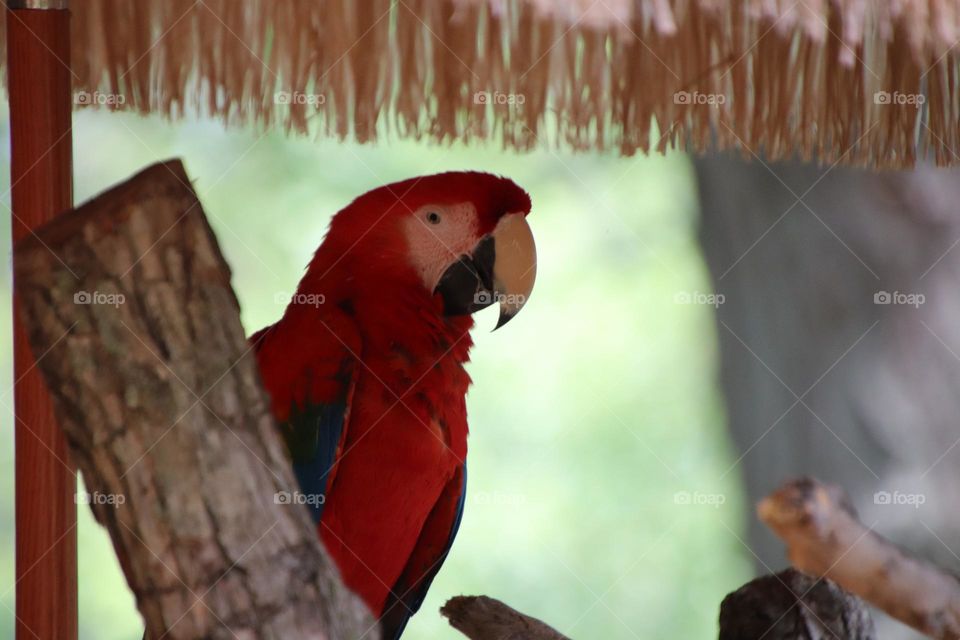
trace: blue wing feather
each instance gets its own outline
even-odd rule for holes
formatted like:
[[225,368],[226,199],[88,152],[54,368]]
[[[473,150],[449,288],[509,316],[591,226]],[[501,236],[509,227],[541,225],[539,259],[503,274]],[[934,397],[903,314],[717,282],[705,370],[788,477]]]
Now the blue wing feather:
[[302,500],[309,510],[314,523],[318,524],[322,517],[328,483],[342,435],[346,413],[346,406],[344,403],[308,404],[302,411],[295,413],[285,426],[284,432],[293,435],[287,439],[293,459],[293,469],[303,495]]
[[[332,305],[309,310],[291,305],[280,321],[255,333],[249,340],[255,350],[264,385],[271,397],[272,407],[292,460],[295,473],[306,505],[315,523],[320,522],[327,493],[334,482],[338,451],[342,445],[349,420],[349,409],[356,382],[356,370],[354,354],[362,351],[362,343],[353,318],[341,308]],[[315,330],[318,323],[324,326],[336,337],[334,341],[323,336],[304,341],[304,336]]]

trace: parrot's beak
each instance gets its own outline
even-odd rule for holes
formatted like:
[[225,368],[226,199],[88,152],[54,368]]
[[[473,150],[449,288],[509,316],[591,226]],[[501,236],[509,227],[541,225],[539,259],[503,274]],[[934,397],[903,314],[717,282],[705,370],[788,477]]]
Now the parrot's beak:
[[502,217],[492,233],[482,239],[471,254],[462,256],[449,267],[441,277],[434,292],[443,296],[445,315],[465,315],[487,307],[498,301],[500,305],[500,316],[495,329],[500,328],[516,315],[525,304],[532,291],[536,276],[536,249],[532,233],[523,213],[512,213]]
[[500,316],[495,329],[500,328],[516,315],[525,304],[532,292],[536,278],[537,262],[534,237],[523,213],[512,213],[501,218],[492,235],[495,255],[493,270],[494,297],[500,304]]

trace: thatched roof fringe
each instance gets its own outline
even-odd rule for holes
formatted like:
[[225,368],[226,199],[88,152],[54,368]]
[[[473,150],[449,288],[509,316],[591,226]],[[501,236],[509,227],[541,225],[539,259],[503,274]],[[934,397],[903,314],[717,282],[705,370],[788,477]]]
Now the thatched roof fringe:
[[368,141],[387,135],[435,139],[492,139],[517,150],[548,144],[578,149],[613,149],[626,154],[674,145],[683,148],[731,147],[773,158],[791,156],[893,167],[907,166],[928,153],[940,164],[960,163],[960,4],[952,0],[869,2],[862,0],[442,0],[161,0],[74,0],[74,67],[78,102],[178,115],[201,112],[235,123],[252,123]]

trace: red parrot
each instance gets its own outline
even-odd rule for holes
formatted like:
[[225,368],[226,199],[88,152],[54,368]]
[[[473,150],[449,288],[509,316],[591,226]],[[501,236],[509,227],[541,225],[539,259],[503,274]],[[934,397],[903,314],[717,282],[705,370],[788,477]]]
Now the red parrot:
[[364,194],[336,214],[281,320],[251,336],[263,380],[292,458],[294,470],[322,540],[338,566],[344,583],[361,597],[379,619],[384,639],[399,638],[410,616],[418,610],[456,535],[464,505],[466,485],[467,423],[465,396],[471,380],[465,369],[471,346],[472,313],[499,301],[499,328],[519,311],[532,291],[536,270],[535,242],[525,218],[531,207],[529,195],[509,179],[479,172],[449,172],[392,183]]

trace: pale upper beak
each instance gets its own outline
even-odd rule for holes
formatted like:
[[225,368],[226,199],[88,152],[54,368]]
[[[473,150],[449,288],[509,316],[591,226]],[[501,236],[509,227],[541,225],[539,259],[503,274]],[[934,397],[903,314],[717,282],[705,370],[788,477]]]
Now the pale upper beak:
[[500,304],[500,316],[495,329],[504,325],[519,312],[531,295],[536,277],[537,263],[534,237],[523,213],[512,213],[501,218],[493,233],[495,258],[493,273],[494,292]]
[[534,238],[523,213],[512,213],[503,216],[491,234],[483,238],[476,246],[472,254],[462,256],[445,271],[434,291],[443,297],[445,315],[462,315],[474,312],[499,301],[500,315],[495,329],[501,327],[516,315],[525,304],[532,292],[536,276],[536,252]]

